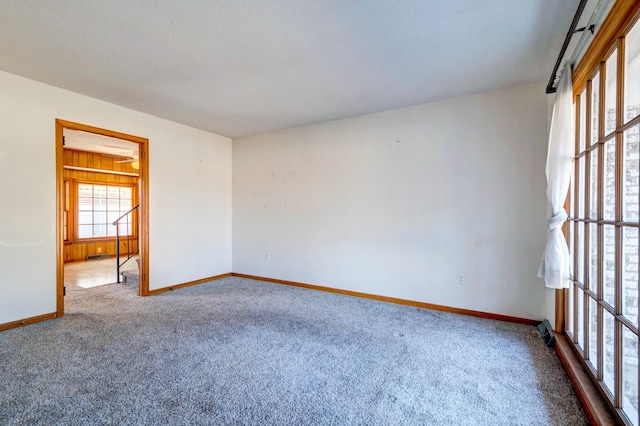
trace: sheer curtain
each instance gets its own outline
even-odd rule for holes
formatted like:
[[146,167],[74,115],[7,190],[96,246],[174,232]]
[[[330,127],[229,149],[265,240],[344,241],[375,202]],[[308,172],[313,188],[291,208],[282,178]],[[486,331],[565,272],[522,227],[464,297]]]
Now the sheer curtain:
[[538,273],[539,277],[544,279],[547,287],[559,289],[568,287],[570,276],[570,258],[568,248],[561,228],[568,217],[564,207],[571,176],[572,158],[574,154],[574,131],[573,94],[571,72],[571,67],[567,65],[561,75],[554,105],[550,132],[546,167],[547,187],[547,197],[551,216],[547,221],[548,229],[546,245]]

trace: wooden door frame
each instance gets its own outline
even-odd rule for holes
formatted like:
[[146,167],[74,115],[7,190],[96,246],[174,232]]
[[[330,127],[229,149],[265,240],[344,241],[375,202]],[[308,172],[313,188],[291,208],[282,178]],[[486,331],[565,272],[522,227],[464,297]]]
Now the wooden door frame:
[[148,205],[149,185],[148,178],[149,174],[148,157],[148,139],[136,136],[60,119],[55,119],[56,165],[56,239],[57,277],[56,316],[62,316],[64,312],[64,252],[63,229],[63,213],[64,209],[63,196],[63,134],[65,129],[82,131],[125,140],[138,145],[140,166],[139,173],[139,180],[140,190],[139,199],[141,220],[139,234],[139,253],[140,263],[139,296],[149,296],[149,210]]

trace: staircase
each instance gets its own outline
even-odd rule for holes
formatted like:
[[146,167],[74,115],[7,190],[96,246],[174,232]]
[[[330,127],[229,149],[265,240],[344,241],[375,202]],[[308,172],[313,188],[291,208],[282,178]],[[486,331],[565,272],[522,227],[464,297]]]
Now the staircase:
[[139,284],[139,258],[137,258],[136,261],[138,268],[134,269],[125,270],[120,272],[120,276],[122,277],[122,283],[128,284],[134,286],[138,286]]

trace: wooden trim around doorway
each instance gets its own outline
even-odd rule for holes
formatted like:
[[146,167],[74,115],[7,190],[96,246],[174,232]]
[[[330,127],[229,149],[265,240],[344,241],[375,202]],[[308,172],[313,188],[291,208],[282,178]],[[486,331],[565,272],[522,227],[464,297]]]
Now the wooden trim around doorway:
[[62,220],[64,207],[62,196],[63,190],[63,139],[64,129],[76,130],[121,139],[138,144],[139,150],[140,171],[139,172],[141,223],[140,243],[140,265],[139,296],[149,296],[149,210],[148,206],[149,184],[148,139],[141,137],[73,122],[60,119],[55,119],[56,167],[56,250],[57,260],[56,287],[57,291],[56,304],[56,316],[64,316],[64,257],[63,224]]

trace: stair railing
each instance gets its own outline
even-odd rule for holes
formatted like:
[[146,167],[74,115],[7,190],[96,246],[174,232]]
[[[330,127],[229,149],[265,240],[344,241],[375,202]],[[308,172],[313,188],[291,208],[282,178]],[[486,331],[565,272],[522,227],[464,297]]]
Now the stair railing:
[[[139,208],[139,204],[134,207],[122,215],[112,223],[116,228],[116,247],[117,279],[117,283],[121,282],[120,268],[129,260],[134,256],[139,253],[139,240],[138,236],[139,232],[138,223],[138,215],[132,213]],[[120,262],[120,226],[126,223],[126,239],[127,255],[124,261]],[[135,241],[135,250],[131,252],[131,241]]]

